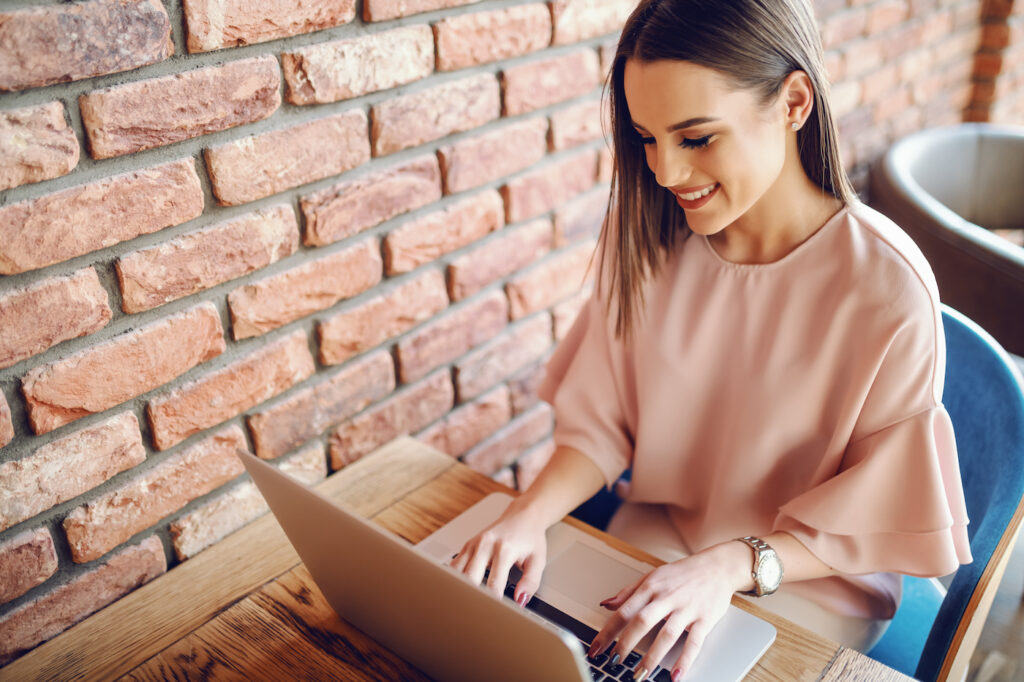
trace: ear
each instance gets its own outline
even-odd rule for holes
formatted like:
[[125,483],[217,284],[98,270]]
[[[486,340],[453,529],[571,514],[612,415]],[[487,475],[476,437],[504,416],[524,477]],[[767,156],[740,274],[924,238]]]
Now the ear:
[[802,127],[813,110],[815,95],[813,84],[807,74],[800,69],[789,74],[783,82],[778,100],[784,104],[786,125],[797,124],[797,128]]

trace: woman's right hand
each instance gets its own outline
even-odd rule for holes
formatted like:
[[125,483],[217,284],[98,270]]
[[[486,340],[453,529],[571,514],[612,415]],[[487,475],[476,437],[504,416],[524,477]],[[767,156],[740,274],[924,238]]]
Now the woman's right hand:
[[531,515],[528,508],[516,504],[521,498],[514,502],[496,522],[468,541],[450,563],[457,570],[466,574],[476,585],[481,583],[488,568],[487,588],[499,597],[503,595],[512,565],[518,566],[523,573],[515,588],[514,599],[519,606],[524,606],[538,589],[546,559],[546,549],[545,526]]

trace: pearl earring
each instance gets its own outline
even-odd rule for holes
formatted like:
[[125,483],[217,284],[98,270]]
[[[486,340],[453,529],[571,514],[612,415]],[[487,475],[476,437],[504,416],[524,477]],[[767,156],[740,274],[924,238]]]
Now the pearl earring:
[[800,126],[801,125],[797,122],[795,121],[791,123],[791,127],[793,131],[795,131],[799,130]]

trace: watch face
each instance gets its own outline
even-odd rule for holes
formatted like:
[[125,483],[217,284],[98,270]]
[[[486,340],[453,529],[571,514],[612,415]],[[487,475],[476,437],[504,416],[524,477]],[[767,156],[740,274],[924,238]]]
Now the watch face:
[[757,574],[766,591],[771,591],[776,589],[781,582],[783,575],[781,563],[774,551],[764,552],[758,563]]

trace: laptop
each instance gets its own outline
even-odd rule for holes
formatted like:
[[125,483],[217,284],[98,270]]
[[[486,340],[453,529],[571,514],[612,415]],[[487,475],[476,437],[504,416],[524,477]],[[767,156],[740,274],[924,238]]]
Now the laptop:
[[[548,562],[539,590],[525,610],[508,599],[499,599],[445,564],[469,538],[495,520],[513,498],[501,493],[489,495],[415,546],[380,528],[254,456],[240,451],[239,456],[295,549],[332,608],[341,617],[436,680],[457,682],[545,680],[560,682],[631,680],[630,673],[652,637],[647,637],[627,659],[614,663],[605,657],[586,659],[585,647],[610,615],[597,604],[652,568],[568,524],[560,523],[548,530]],[[733,606],[707,638],[696,663],[683,679],[731,682],[742,678],[775,640],[775,628],[765,621]],[[656,669],[648,679],[669,680],[668,669],[678,656],[681,641],[664,659],[665,668]]]

